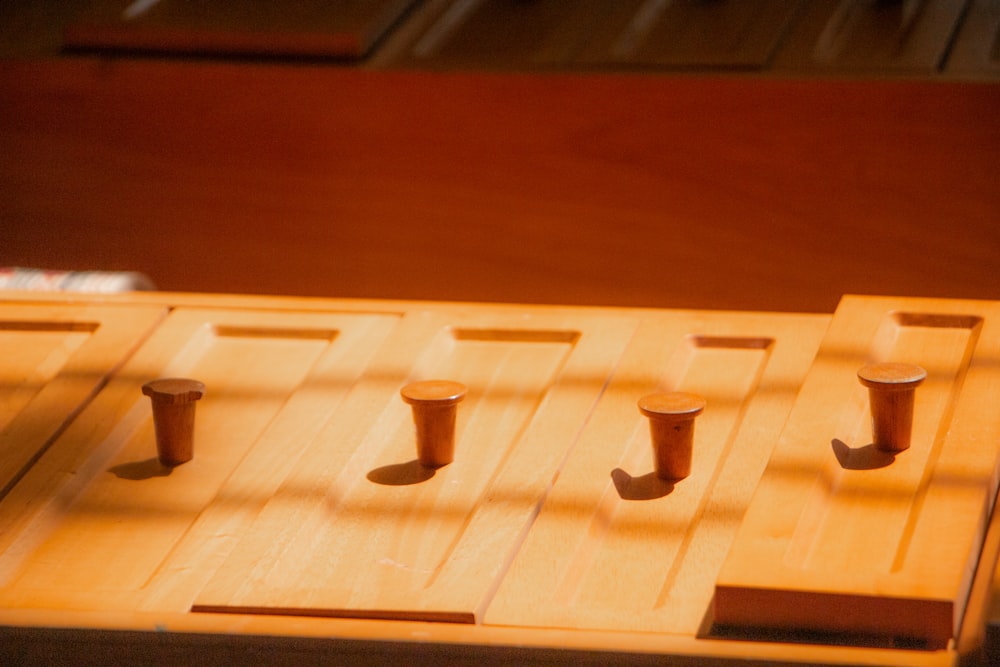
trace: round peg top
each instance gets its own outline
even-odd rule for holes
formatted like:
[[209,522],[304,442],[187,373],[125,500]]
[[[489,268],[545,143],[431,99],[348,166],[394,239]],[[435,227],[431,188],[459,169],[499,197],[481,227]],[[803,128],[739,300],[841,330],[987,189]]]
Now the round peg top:
[[198,400],[205,394],[205,384],[197,380],[182,378],[164,378],[148,382],[142,386],[142,393],[159,403],[170,404],[180,404]]
[[680,392],[666,392],[649,394],[639,399],[638,406],[642,414],[650,418],[665,419],[682,419],[693,418],[702,412],[706,406],[706,402],[704,398],[695,394]]
[[926,370],[915,364],[888,362],[870,364],[863,367],[858,371],[858,379],[865,387],[888,390],[906,390],[914,388],[920,384],[927,376]]
[[415,382],[402,387],[400,394],[405,402],[412,405],[422,405],[430,407],[457,404],[465,397],[467,390],[465,385],[458,382],[446,380],[429,380]]

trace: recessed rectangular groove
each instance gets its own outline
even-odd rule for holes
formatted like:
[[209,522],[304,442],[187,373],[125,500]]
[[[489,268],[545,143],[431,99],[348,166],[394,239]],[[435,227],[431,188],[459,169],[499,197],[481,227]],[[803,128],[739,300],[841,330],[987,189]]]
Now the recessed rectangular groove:
[[691,343],[697,347],[706,348],[755,349],[763,350],[768,349],[774,344],[773,338],[761,337],[708,336],[704,335],[690,336]]
[[337,335],[337,330],[298,328],[255,327],[218,325],[213,327],[215,334],[220,337],[263,339],[290,339],[313,340],[333,340]]
[[974,315],[926,313],[900,311],[891,314],[891,318],[901,327],[923,327],[936,328],[975,329],[982,325],[984,318]]
[[534,342],[543,343],[562,343],[573,344],[580,338],[580,332],[569,330],[496,329],[486,329],[456,328],[451,331],[455,340],[478,341]]
[[100,323],[88,321],[29,321],[6,320],[0,322],[0,331],[46,332],[82,332],[91,333],[99,329]]

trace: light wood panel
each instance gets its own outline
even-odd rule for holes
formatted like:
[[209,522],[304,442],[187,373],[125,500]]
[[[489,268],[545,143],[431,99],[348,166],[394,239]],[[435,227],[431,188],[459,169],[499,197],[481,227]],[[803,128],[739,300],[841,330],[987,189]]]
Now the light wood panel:
[[[107,305],[155,305],[175,311],[0,504],[0,644],[23,663],[189,660],[221,665],[248,658],[283,664],[360,660],[465,664],[470,662],[687,665],[802,664],[953,666],[975,658],[982,639],[982,614],[1000,540],[996,516],[978,564],[960,637],[943,649],[910,644],[852,645],[849,633],[816,636],[709,629],[705,601],[739,510],[766,459],[760,455],[802,377],[794,372],[811,354],[827,316],[415,302],[388,302],[148,292],[100,298]],[[363,567],[378,540],[413,561],[430,558],[454,520],[450,514],[420,515],[417,509],[469,507],[457,482],[483,480],[491,464],[496,471],[448,564],[428,590],[437,604],[415,610],[405,592],[361,593],[407,606],[401,620],[325,617],[330,609],[271,606],[264,614],[190,612],[198,596],[226,579],[226,568],[244,559],[243,545],[261,547],[261,526],[302,541],[305,527],[319,524],[318,541],[341,531],[360,546],[339,563],[361,564],[359,577],[376,588],[408,578]],[[587,530],[564,544],[600,542],[597,549],[575,551],[573,578],[541,583],[533,598],[554,618],[551,590],[577,598],[576,610],[567,624],[503,624],[490,620],[507,587],[478,599],[459,584],[529,571],[514,554],[537,554],[538,537],[560,528],[555,515]],[[416,474],[409,410],[397,392],[407,382],[451,369],[465,371],[481,388],[486,365],[496,370],[460,427],[459,459],[429,476]],[[653,464],[634,397],[655,386],[716,392],[715,415],[700,424],[702,467],[670,490],[649,482]],[[195,459],[160,477],[141,385],[150,373],[200,370],[222,375],[223,405],[200,402]],[[643,586],[643,569],[603,566],[631,539],[688,554],[672,564],[674,586]],[[344,571],[323,560],[337,549],[306,554],[278,541],[261,562],[276,575],[261,584],[294,583],[297,575],[275,560],[281,553],[316,576],[321,596],[327,597]],[[662,531],[634,521],[701,492],[714,457],[715,488],[695,509],[670,506],[680,530]],[[614,493],[615,510],[602,541],[583,517],[608,498],[590,496],[588,483]],[[74,309],[95,298],[90,295],[26,294],[16,298]],[[241,393],[232,389],[273,373],[277,392]],[[525,500],[530,495],[547,500],[526,540]],[[626,607],[656,593],[664,599],[661,618]],[[897,325],[914,319],[896,316],[879,335],[881,353],[894,349]],[[454,612],[456,606],[492,597],[497,603],[472,619]],[[646,547],[635,560],[649,571],[667,567]],[[488,447],[516,431],[520,438],[506,454]],[[605,573],[622,598],[598,592]],[[608,382],[596,402],[587,403],[600,376]],[[362,606],[359,615],[381,616],[382,606]],[[283,402],[280,395],[304,372],[305,378]],[[526,379],[524,391],[512,392],[511,375]],[[968,312],[969,302],[957,302],[949,317]],[[555,457],[553,441],[576,444]],[[945,335],[942,355],[961,343]],[[517,533],[503,559],[498,544]],[[873,338],[876,327],[843,335]],[[513,421],[501,434],[489,421]],[[566,554],[556,546],[551,557],[564,564]],[[427,574],[414,572],[408,583],[426,581]]]
[[[499,625],[652,632],[696,636],[708,610],[716,576],[770,452],[826,328],[827,316],[681,313],[651,319],[635,339],[598,408],[570,456],[487,613],[485,622]],[[696,421],[692,474],[676,483],[659,480],[653,472],[648,420],[636,408],[638,397],[655,390],[694,392],[704,397],[708,405]]]
[[166,306],[116,307],[84,304],[72,306],[24,303],[2,303],[0,314],[0,498],[2,498],[59,433],[93,398],[166,313]]
[[[336,409],[399,318],[393,314],[277,313],[184,308],[175,310],[70,427],[66,429],[0,505],[0,596],[5,606],[101,610],[186,608],[199,582],[210,574],[215,561],[244,521],[250,520],[311,438]],[[196,410],[194,459],[180,467],[163,467],[156,459],[150,402],[139,389],[149,379],[192,375],[205,383],[208,390]],[[249,481],[229,478],[238,465],[268,472]]]
[[[846,298],[838,309],[717,581],[714,618],[717,624],[911,638],[940,648],[959,633],[965,604],[996,491],[1000,428],[995,392],[1000,376],[1000,307],[993,302]],[[917,391],[911,448],[894,456],[872,446],[867,392],[856,379],[857,369],[872,360],[917,363],[926,369],[929,377]]]
[[[441,330],[417,359],[413,379],[446,378],[464,383],[469,393],[458,409],[455,462],[433,471],[416,464],[414,436],[408,408],[395,392],[382,395],[349,423],[337,423],[318,437],[194,605],[194,610],[475,622],[514,553],[544,493],[600,395],[636,324],[627,318],[503,317],[481,314],[440,319]],[[334,470],[324,468],[323,461],[345,461]]]

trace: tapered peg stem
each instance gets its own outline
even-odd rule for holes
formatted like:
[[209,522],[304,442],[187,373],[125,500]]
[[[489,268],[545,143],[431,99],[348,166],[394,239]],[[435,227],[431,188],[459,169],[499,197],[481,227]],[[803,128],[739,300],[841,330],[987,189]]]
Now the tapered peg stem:
[[863,366],[858,372],[859,381],[869,389],[869,399],[871,411],[873,440],[876,448],[888,452],[900,452],[910,447],[913,415],[915,389],[923,382],[927,375],[925,369],[914,364],[896,363],[880,363]]
[[458,403],[464,399],[467,389],[465,385],[457,382],[445,380],[429,380],[409,384],[402,388],[401,395],[404,401],[412,406],[413,417],[416,428],[417,456],[419,463],[428,467],[441,467],[454,461],[455,427]]
[[142,393],[151,398],[158,457],[162,465],[174,466],[190,461],[193,457],[193,443],[195,411],[195,402],[204,396],[205,388],[203,383],[196,380],[181,378],[165,378],[146,383],[142,388]]
[[638,405],[640,412],[649,418],[654,458],[654,471],[659,478],[667,480],[678,480],[687,477],[691,471],[693,447],[694,423],[695,419],[704,409],[706,405],[705,399],[698,395],[681,392],[652,393],[640,399]]

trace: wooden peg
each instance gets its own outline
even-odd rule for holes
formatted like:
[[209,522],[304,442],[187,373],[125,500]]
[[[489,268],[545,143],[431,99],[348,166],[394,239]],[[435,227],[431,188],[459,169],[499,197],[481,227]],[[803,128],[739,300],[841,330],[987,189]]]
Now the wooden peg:
[[687,477],[691,470],[694,427],[694,419],[705,409],[706,401],[701,396],[682,392],[648,394],[638,401],[639,411],[650,419],[650,428],[654,457],[654,469],[658,477],[667,480],[678,480]]
[[404,401],[411,405],[416,429],[417,452],[419,464],[429,467],[439,467],[451,463],[454,458],[455,427],[457,410],[457,405],[465,397],[467,389],[465,385],[457,382],[445,380],[431,380],[412,383],[402,388],[401,395]]
[[858,372],[859,381],[869,389],[869,397],[872,419],[873,440],[876,448],[889,452],[900,452],[910,447],[915,389],[926,379],[927,371],[918,365],[902,363],[878,363],[864,366]]
[[162,465],[175,466],[193,459],[193,440],[195,409],[195,402],[204,396],[205,388],[203,383],[196,380],[180,378],[163,378],[143,384],[142,393],[151,398],[158,457]]

